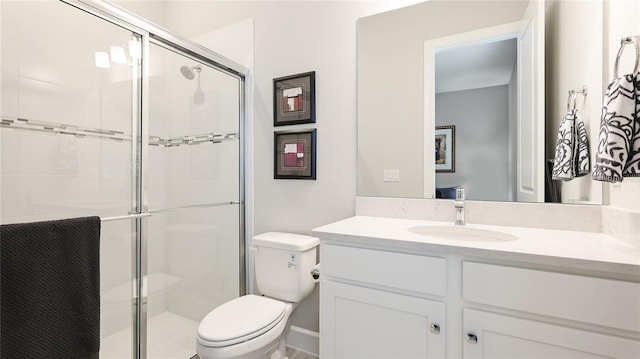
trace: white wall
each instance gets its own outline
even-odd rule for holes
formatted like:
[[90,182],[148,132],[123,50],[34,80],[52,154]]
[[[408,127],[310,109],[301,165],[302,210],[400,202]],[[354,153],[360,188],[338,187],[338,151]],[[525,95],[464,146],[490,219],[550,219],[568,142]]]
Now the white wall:
[[165,27],[167,15],[166,8],[166,2],[163,0],[107,0],[118,6],[123,8],[155,24]]
[[[589,93],[586,98],[579,96],[577,104],[589,131],[592,166],[596,154],[603,94],[612,78],[614,63],[620,44],[620,39],[625,36],[640,35],[640,2],[635,0],[579,1],[555,1],[549,1],[547,8],[547,53],[553,52],[556,56],[550,56],[547,60],[547,91],[553,92],[552,96],[547,96],[547,137],[556,138],[559,122],[566,111],[566,98],[568,89],[587,85]],[[598,198],[602,198],[602,203],[628,210],[640,211],[640,178],[625,178],[621,184],[601,184],[586,177],[562,184],[562,192],[563,202],[581,201],[589,197],[598,204]],[[632,71],[635,54],[631,45],[623,54],[619,72]],[[547,141],[547,156],[552,152],[555,141]],[[575,36],[578,32],[582,38],[590,38],[589,42],[576,41]],[[603,73],[592,70],[596,68],[603,68]],[[572,61],[579,57],[582,61]],[[561,72],[556,68],[563,68]]]
[[435,95],[435,110],[436,126],[456,125],[455,172],[451,173],[436,173],[436,187],[446,187],[463,186],[467,188],[467,198],[471,200],[509,201],[510,195],[509,191],[512,180],[509,171],[509,85],[505,85],[476,89],[443,93]]
[[[602,72],[593,69],[603,69],[602,31],[603,5],[601,1],[568,1],[548,0],[546,4],[546,93],[546,159],[553,159],[555,155],[555,146],[560,123],[567,111],[567,98],[569,89],[580,89],[586,85],[588,89],[588,96],[579,95],[576,102],[579,116],[584,122],[589,135],[591,168],[595,163],[595,156],[597,152],[603,89]],[[592,180],[589,175],[566,182],[560,182],[562,203],[591,203],[600,204],[602,200],[602,183]],[[590,41],[576,41],[576,34],[585,39]]]
[[[605,67],[605,87],[612,78],[614,63],[620,44],[620,38],[628,36],[640,36],[640,3],[636,0],[609,0],[605,2],[605,23],[609,26],[606,26],[604,51]],[[608,188],[608,203],[612,206],[639,212],[640,210],[640,178],[625,178],[622,183],[611,185],[606,185]],[[633,64],[635,60],[633,46],[627,46],[620,62],[620,73],[627,73],[633,70]]]

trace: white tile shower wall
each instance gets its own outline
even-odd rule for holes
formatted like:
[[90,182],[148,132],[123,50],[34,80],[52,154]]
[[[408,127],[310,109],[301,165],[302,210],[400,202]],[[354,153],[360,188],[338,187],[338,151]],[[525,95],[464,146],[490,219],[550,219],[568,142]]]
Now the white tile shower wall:
[[20,172],[20,134],[18,131],[5,129],[0,131],[0,167],[2,175],[18,175]]
[[[100,265],[101,269],[101,335],[105,337],[131,325],[132,311],[131,299],[133,295],[132,291],[133,285],[131,284],[133,271],[132,262],[132,254],[134,235],[131,221],[104,222],[101,229]],[[115,292],[118,287],[124,290]]]
[[[180,73],[180,66],[194,66],[194,61],[174,55],[167,57],[167,80],[170,84],[169,89],[170,94],[167,108],[170,118],[170,136],[175,137],[216,132],[238,131],[239,126],[238,97],[238,81],[207,66],[201,65],[203,70],[192,80],[187,80]],[[168,148],[172,169],[170,177],[172,191],[168,199],[171,206],[229,201],[238,199],[239,167],[238,168],[239,148],[237,140],[218,143],[205,143],[197,145]],[[198,85],[198,76],[200,76],[200,86],[205,96],[203,104],[194,103],[194,93]]]
[[238,146],[237,140],[213,144],[207,143],[198,145],[173,147],[169,149],[171,158],[172,168],[171,178],[172,184],[172,194],[169,200],[172,206],[189,204],[210,203],[238,200],[239,187]]
[[[126,49],[131,38],[131,34],[121,29],[114,28],[112,24],[87,15],[78,16],[79,10],[71,8],[67,5],[48,2],[42,7],[40,2],[37,10],[31,10],[21,18],[20,37],[20,71],[22,75],[65,86],[77,88],[90,88],[92,84],[100,81],[115,82],[130,77],[130,72],[128,64],[111,63],[110,69],[100,69],[95,66],[94,55],[96,51],[109,52],[111,46],[120,46]],[[47,59],[47,67],[42,67],[41,62],[42,58]],[[50,17],[57,19],[55,25],[51,22]],[[77,31],[81,29],[88,31]]]
[[[7,223],[12,222],[5,219],[8,218],[19,218],[20,213],[19,208],[20,199],[21,179],[20,175],[2,175],[0,185],[1,186],[0,190],[2,194],[2,199],[0,203],[0,214],[2,217],[2,223]],[[19,220],[15,221],[19,223]]]
[[153,146],[150,146],[149,151],[148,170],[150,175],[148,179],[148,201],[150,210],[166,207],[170,188],[168,179],[170,175],[171,171],[169,164],[168,154],[165,148]]
[[[196,78],[188,80],[181,76],[179,70],[181,66],[193,66],[195,62],[182,58],[169,60],[168,72],[174,76],[168,77],[170,95],[168,108],[174,120],[171,124],[171,137],[192,134],[201,134],[215,132],[237,131],[238,127],[239,109],[238,103],[239,97],[239,87],[238,80],[202,64],[202,69],[199,75],[196,72]],[[194,94],[198,86],[198,75],[200,79],[200,88],[204,94],[204,104],[194,104]]]
[[[239,291],[237,279],[239,274],[238,262],[238,212],[235,206],[170,213],[166,218],[166,239],[167,243],[166,258],[168,273],[183,279],[179,290],[167,291],[167,309],[172,312],[199,321],[213,308],[238,295]],[[166,204],[171,207],[183,205],[213,203],[238,200],[239,182],[239,148],[237,140],[219,143],[207,143],[196,145],[165,148],[171,168],[166,180],[170,183]],[[193,95],[197,87],[197,77],[192,81],[187,80],[178,73],[181,65],[193,66],[188,59],[173,56],[168,59],[167,81],[171,84],[168,90],[170,94],[167,108],[170,137],[238,130],[238,86],[226,76],[204,66],[201,73],[201,88],[205,95],[205,103],[194,104]]]
[[0,28],[17,29],[19,25],[20,19],[16,17],[18,5],[20,5],[16,2],[5,2],[0,9]]
[[[93,44],[83,43],[76,37],[63,37],[64,46],[60,47],[42,35],[48,27],[53,27],[53,35],[62,35],[71,30],[69,26],[49,26],[46,18],[54,14],[66,19],[81,17],[80,23],[86,24],[85,33],[100,32],[106,26],[111,28],[105,34],[129,37],[126,32],[109,24],[96,24],[96,19],[66,5],[54,2],[38,4],[38,11],[28,12],[30,4],[3,4],[3,16],[16,17],[24,21],[14,23],[15,28],[5,29],[13,22],[3,22],[3,37],[10,32],[19,40],[17,45],[8,47],[10,51],[7,56],[3,42],[3,57],[20,61],[12,68],[3,67],[3,115],[14,119],[18,117],[34,120],[80,125],[108,129],[117,122],[113,118],[121,118],[120,123],[128,123],[126,132],[130,133],[131,109],[131,96],[125,97],[121,103],[109,102],[100,96],[103,88],[107,94],[112,85],[108,77],[103,78],[93,62],[73,61],[72,55],[93,55]],[[2,128],[2,165],[0,172],[2,176],[20,174],[20,184],[14,187],[10,179],[3,184],[4,193],[11,193],[16,202],[12,204],[3,199],[3,221],[19,221],[20,217],[39,218],[55,218],[99,212],[103,214],[128,213],[131,196],[131,144],[86,138],[82,139],[67,135],[56,135],[34,132],[17,131]],[[131,81],[123,81],[131,90]],[[43,15],[41,5],[49,12]],[[17,75],[6,73],[4,70],[14,71]]]
[[[42,2],[2,2],[1,28],[2,48],[2,117],[14,119],[18,117],[39,121],[52,122],[115,130],[131,133],[131,77],[131,68],[126,65],[104,69],[96,68],[93,59],[94,50],[107,51],[109,45],[125,44],[131,35],[119,27],[91,16],[58,1]],[[16,130],[1,128],[0,133],[0,180],[1,184],[0,219],[2,223],[26,222],[92,215],[108,216],[125,214],[130,211],[132,192],[131,143]],[[131,324],[131,283],[132,230],[130,221],[103,222],[101,234],[101,291],[103,295],[102,334],[106,335]],[[107,293],[120,285],[124,285],[124,295],[109,298]]]
[[[2,98],[1,104],[2,114],[3,117],[11,117],[15,118],[18,117],[19,110],[19,102],[18,91],[15,90],[19,88],[20,80],[19,75],[12,74],[4,71],[4,61],[2,65],[3,70],[1,74]],[[4,47],[3,45],[2,51],[4,51]]]
[[170,215],[171,225],[167,226],[167,263],[169,273],[182,279],[182,285],[179,291],[170,291],[168,295],[168,309],[172,312],[199,321],[213,308],[237,296],[239,292],[238,282],[239,268],[237,255],[239,251],[238,239],[238,206],[227,206],[182,212],[176,212]]
[[[243,135],[246,143],[253,143],[253,124],[252,120],[254,111],[253,102],[253,89],[254,31],[254,19],[248,19],[229,26],[211,31],[193,38],[193,40],[242,65],[249,69],[246,79],[246,110],[245,115],[248,120],[245,125]],[[244,152],[245,171],[245,242],[248,246],[253,236],[253,190],[253,159],[254,155],[252,149]],[[253,257],[250,250],[247,257],[247,288],[254,288],[253,277]]]
[[[166,310],[198,321],[215,306],[237,295],[238,278],[237,210],[222,207],[217,209],[202,209],[154,214],[151,221],[152,239],[149,243],[149,273],[163,273],[179,280],[179,284],[165,288],[154,296],[160,301],[166,301]],[[224,142],[215,144],[209,143],[187,146],[150,148],[150,166],[149,191],[151,208],[164,208],[237,199],[238,179],[238,142]],[[197,77],[193,80],[186,80],[180,73],[180,66],[193,66],[192,61],[157,48],[152,48],[153,75],[151,81],[150,131],[153,136],[176,137],[222,131],[237,130],[237,109],[228,116],[234,127],[221,126],[221,107],[237,107],[237,87],[235,98],[224,98],[221,104],[215,102],[224,91],[224,78],[216,79],[209,76],[213,70],[203,67],[201,74],[201,87],[205,94],[205,104],[194,104],[193,95],[197,87]],[[156,235],[163,235],[163,244],[154,242]],[[158,308],[159,301],[149,307]]]
[[[99,96],[100,108],[100,112],[99,116],[93,116],[89,118],[99,119],[99,122],[92,121],[87,123],[86,126],[103,128],[116,131],[120,131],[130,135],[132,131],[131,127],[132,117],[131,107],[120,105],[130,103],[133,98],[133,90],[131,80],[124,80],[113,82],[104,82],[100,89],[95,90]],[[129,79],[131,79],[131,69],[127,67],[129,74]]]
[[[465,217],[468,223],[539,228],[569,230],[589,232],[602,232],[602,206],[530,203],[465,201]],[[430,220],[451,222],[455,222],[455,211],[452,200],[368,197],[356,197],[356,215],[367,216]]]
[[94,92],[79,88],[71,87],[25,77],[20,77],[19,100],[20,117],[36,121],[60,123],[74,125],[96,127],[88,124],[88,118],[97,118],[99,107],[99,99]]
[[[169,273],[167,265],[166,238],[167,217],[162,214],[155,214],[148,220],[147,253],[148,288],[153,288],[153,293],[149,292],[149,318],[167,310],[167,295],[163,281],[164,276]],[[170,75],[166,73],[167,56],[165,52],[152,51],[149,60],[150,71],[149,90],[149,135],[153,136],[166,137],[169,132],[169,117],[164,105],[169,101],[170,84],[167,79]],[[149,210],[169,207],[168,200],[171,190],[170,174],[173,170],[169,154],[171,149],[162,147],[150,146],[148,150],[149,159],[147,165],[148,191],[147,191]]]
[[0,26],[1,53],[0,54],[1,66],[2,72],[18,75],[20,66],[19,61],[19,40],[17,31],[13,30],[4,23],[5,17],[3,16]]

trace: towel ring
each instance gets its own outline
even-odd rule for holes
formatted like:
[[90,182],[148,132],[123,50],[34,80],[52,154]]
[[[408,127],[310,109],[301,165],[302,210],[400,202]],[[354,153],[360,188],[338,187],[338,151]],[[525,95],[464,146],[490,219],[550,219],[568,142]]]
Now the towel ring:
[[634,45],[636,54],[634,70],[634,74],[639,71],[640,53],[640,45],[638,44],[638,40],[634,37],[626,37],[621,39],[621,45],[617,54],[614,66],[614,78],[618,78],[618,74],[619,62],[623,51],[625,46],[631,43]]

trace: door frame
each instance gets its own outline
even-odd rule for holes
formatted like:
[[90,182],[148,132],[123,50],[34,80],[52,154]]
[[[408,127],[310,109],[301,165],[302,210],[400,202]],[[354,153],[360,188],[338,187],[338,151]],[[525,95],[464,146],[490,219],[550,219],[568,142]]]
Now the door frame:
[[[521,22],[517,21],[500,25],[478,29],[471,31],[438,38],[432,39],[424,42],[424,151],[424,185],[423,198],[435,198],[435,155],[433,149],[433,141],[428,140],[434,138],[435,118],[435,55],[440,52],[454,48],[463,46],[495,42],[510,39],[518,39],[521,26]],[[519,49],[516,57],[520,57]]]

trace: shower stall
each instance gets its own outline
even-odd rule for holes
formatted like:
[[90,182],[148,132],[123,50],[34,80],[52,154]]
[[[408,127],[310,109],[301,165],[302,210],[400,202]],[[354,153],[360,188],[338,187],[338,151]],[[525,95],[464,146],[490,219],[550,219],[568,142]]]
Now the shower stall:
[[245,293],[244,206],[244,104],[245,68],[205,48],[169,32],[105,1],[64,0],[60,1],[1,1],[1,40],[0,219],[2,224],[98,215],[102,218],[100,258],[101,276],[101,358],[191,358],[195,353],[197,324],[212,308]]

